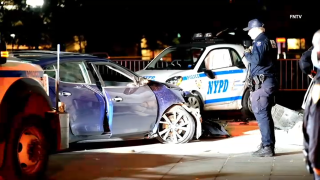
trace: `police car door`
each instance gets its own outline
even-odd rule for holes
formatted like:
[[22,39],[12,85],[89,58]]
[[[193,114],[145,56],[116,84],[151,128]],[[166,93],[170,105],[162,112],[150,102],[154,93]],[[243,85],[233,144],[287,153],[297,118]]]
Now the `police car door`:
[[235,84],[239,85],[244,82],[246,75],[245,67],[243,65],[243,69],[236,66],[233,64],[231,53],[236,53],[235,50],[228,48],[218,48],[210,51],[206,57],[204,61],[208,63],[214,75],[215,75],[214,79],[208,79],[208,88],[205,100],[205,110],[222,110],[227,109],[225,110],[237,109],[236,105],[237,101],[241,101],[243,89],[239,88],[235,88]]

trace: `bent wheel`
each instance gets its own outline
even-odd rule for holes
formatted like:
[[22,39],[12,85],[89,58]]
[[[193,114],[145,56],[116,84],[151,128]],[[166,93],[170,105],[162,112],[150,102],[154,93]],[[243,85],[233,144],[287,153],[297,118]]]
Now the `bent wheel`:
[[167,111],[163,114],[158,126],[157,134],[157,138],[161,143],[176,144],[186,143],[188,142],[192,139],[195,132],[195,122],[192,116],[182,107],[177,105],[178,106],[174,106]]
[[33,115],[23,118],[18,115],[15,119],[12,125],[11,131],[6,145],[4,165],[3,169],[4,179],[29,179],[27,180],[41,179],[45,172],[47,166],[48,160],[49,151],[47,144],[48,140],[44,134],[44,130],[42,124],[43,121],[41,117]]

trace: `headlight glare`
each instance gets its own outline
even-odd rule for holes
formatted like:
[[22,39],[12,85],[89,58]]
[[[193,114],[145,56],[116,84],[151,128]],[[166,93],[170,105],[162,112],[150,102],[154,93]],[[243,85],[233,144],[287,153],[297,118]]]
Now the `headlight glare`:
[[182,82],[183,80],[184,79],[180,76],[176,76],[171,78],[170,77],[167,81],[166,79],[166,83],[168,83],[179,86]]

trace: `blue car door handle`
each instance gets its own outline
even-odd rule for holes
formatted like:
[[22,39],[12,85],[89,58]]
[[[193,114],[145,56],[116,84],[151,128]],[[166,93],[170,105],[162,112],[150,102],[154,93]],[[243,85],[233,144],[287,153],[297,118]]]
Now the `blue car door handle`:
[[66,91],[63,91],[59,92],[59,95],[62,96],[70,96],[71,94],[71,93]]
[[121,97],[116,96],[115,98],[112,98],[112,101],[119,102],[123,100]]

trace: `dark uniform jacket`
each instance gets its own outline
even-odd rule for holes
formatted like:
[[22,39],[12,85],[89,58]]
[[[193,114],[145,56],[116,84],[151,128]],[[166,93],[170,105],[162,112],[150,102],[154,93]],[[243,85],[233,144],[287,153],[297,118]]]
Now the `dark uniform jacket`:
[[253,45],[251,53],[247,52],[245,54],[246,59],[247,59],[250,64],[251,73],[251,77],[261,74],[263,74],[267,76],[272,76],[276,74],[277,72],[277,68],[276,70],[275,65],[277,58],[277,49],[276,42],[273,40],[269,40],[267,36],[263,33],[261,33],[261,34],[257,36],[253,43]]
[[303,53],[299,61],[299,65],[301,70],[302,70],[302,72],[308,75],[309,74],[311,74],[311,72],[313,69],[313,65],[311,59],[311,53],[313,49],[313,45],[312,47],[310,47],[307,51]]

